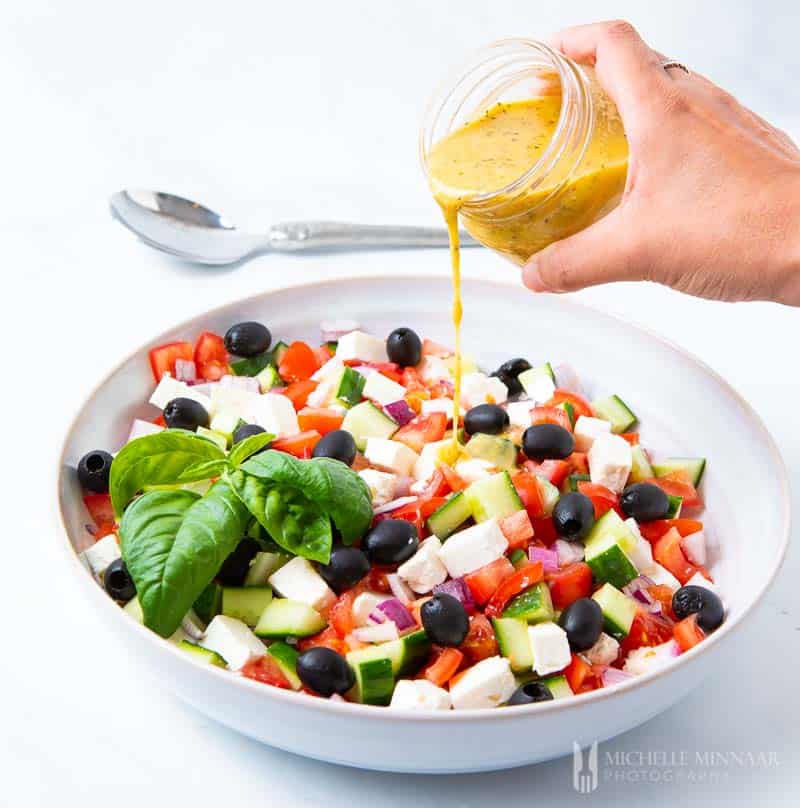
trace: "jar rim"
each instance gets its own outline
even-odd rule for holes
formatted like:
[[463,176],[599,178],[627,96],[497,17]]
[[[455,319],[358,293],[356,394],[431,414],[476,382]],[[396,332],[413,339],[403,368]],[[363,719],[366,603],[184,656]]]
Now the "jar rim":
[[[475,86],[470,86],[465,93],[463,85],[476,77],[493,62],[501,62],[505,56],[509,59],[505,64],[524,63],[527,55],[529,68],[555,68],[561,88],[562,98],[558,121],[548,144],[536,161],[516,179],[502,187],[474,194],[461,201],[461,206],[466,209],[490,205],[499,198],[513,195],[524,189],[529,189],[541,183],[577,136],[581,139],[575,164],[582,158],[588,145],[593,126],[594,112],[586,79],[582,71],[568,58],[541,41],[523,38],[505,38],[493,42],[475,51],[437,87],[426,106],[419,144],[421,163],[426,176],[430,178],[428,157],[433,146],[443,137],[456,129],[453,124]],[[458,107],[452,115],[445,134],[434,140],[434,132],[447,106],[456,97]],[[577,99],[583,99],[587,114],[585,121],[578,120]]]

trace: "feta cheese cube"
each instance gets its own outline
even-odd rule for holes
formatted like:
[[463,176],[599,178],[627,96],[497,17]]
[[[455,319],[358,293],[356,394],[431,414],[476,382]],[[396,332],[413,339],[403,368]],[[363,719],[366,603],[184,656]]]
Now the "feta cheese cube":
[[602,485],[617,493],[621,492],[624,488],[632,466],[632,452],[630,444],[619,436],[609,433],[597,435],[588,454],[591,482]]
[[201,404],[208,413],[212,413],[212,402],[209,397],[195,390],[184,382],[179,381],[168,375],[164,375],[161,379],[149,400],[150,403],[163,410],[170,401],[179,397],[189,398]]
[[334,375],[319,382],[317,387],[308,395],[306,403],[310,407],[319,408],[329,406],[331,401],[337,390],[339,382],[339,376]]
[[362,393],[365,398],[371,399],[382,405],[386,405],[395,402],[404,398],[406,394],[406,388],[376,370],[370,372],[364,371],[366,379]]
[[707,561],[706,539],[704,532],[701,530],[682,538],[680,544],[689,561],[696,565],[704,566]]
[[673,591],[677,590],[681,585],[677,578],[663,566],[655,562],[643,573],[652,580],[655,585],[666,585]]
[[326,362],[311,376],[311,380],[317,382],[328,380],[338,379],[342,372],[344,367],[343,361],[335,355]]
[[435,536],[430,536],[421,543],[413,556],[398,567],[397,572],[400,577],[405,580],[413,591],[419,594],[425,594],[431,591],[435,586],[444,582],[447,577],[447,570],[439,557],[439,553],[442,547],[441,541]]
[[293,405],[290,399],[285,395],[267,393],[262,395],[256,395],[249,412],[249,421],[263,427],[266,431],[274,434],[279,437],[291,436],[300,432],[297,416]]
[[[452,398],[443,398],[424,400],[421,403],[421,415],[426,416],[431,414],[440,412],[445,414],[451,422],[454,410],[454,403]],[[459,407],[459,416],[464,414],[463,408]]]
[[461,379],[461,405],[469,409],[484,403],[490,403],[503,404],[507,399],[508,389],[498,377],[490,377],[480,372],[466,373]]
[[411,680],[403,679],[398,681],[393,692],[390,707],[398,709],[425,710],[449,710],[453,704],[449,692],[424,679]]
[[358,472],[359,476],[366,482],[371,494],[373,507],[378,507],[391,501],[395,498],[396,484],[396,475],[387,472],[383,472],[373,469],[364,469]]
[[574,431],[575,449],[580,452],[588,452],[599,435],[610,433],[611,429],[610,422],[597,418],[580,415],[575,424]]
[[387,595],[368,591],[360,594],[354,599],[352,609],[352,614],[355,625],[359,627],[374,625],[369,619],[369,616],[380,603],[391,598]]
[[483,478],[490,476],[497,471],[495,467],[490,461],[479,458],[470,458],[472,459],[462,460],[457,463],[454,469],[459,476],[467,483],[471,483]]
[[398,474],[406,476],[411,474],[419,455],[403,443],[386,439],[371,437],[367,439],[364,456],[371,464],[390,469]]
[[532,425],[531,411],[534,406],[534,402],[529,400],[524,400],[507,403],[506,409],[509,416],[510,425],[526,429]]
[[675,640],[671,640],[660,645],[635,649],[629,652],[623,667],[624,671],[631,674],[639,675],[663,668],[680,654],[680,649]]
[[225,659],[229,668],[233,670],[239,670],[250,661],[265,656],[266,648],[261,641],[244,622],[224,615],[216,615],[206,629],[205,636],[201,642],[202,646],[217,653]]
[[366,362],[388,362],[385,340],[357,330],[344,335],[339,339],[336,352],[336,358],[342,362],[352,359],[359,359]]
[[597,665],[611,665],[617,658],[619,654],[620,645],[618,641],[609,635],[603,632],[593,646],[582,654],[590,664]]
[[450,370],[447,364],[442,358],[430,355],[425,355],[417,368],[423,380],[427,382],[434,382],[442,380],[449,380],[451,376]]
[[516,688],[516,681],[511,671],[508,659],[498,656],[494,656],[482,660],[467,670],[450,689],[450,695],[454,709],[466,709],[496,707],[507,702]]
[[560,626],[553,622],[545,622],[527,627],[534,661],[533,668],[537,674],[544,675],[562,670],[571,662],[571,654],[567,634]]
[[653,565],[652,547],[650,543],[642,537],[636,520],[632,518],[625,519],[625,524],[636,538],[635,543],[632,548],[626,550],[626,554],[639,572],[645,574]]
[[537,405],[544,404],[552,398],[556,388],[554,381],[548,372],[542,367],[537,367],[523,372],[520,376],[520,382],[529,398]]
[[99,579],[101,579],[109,565],[121,556],[120,550],[116,535],[112,533],[101,538],[94,544],[79,554],[79,558],[89,571]]
[[499,526],[497,519],[493,518],[458,532],[449,538],[441,548],[439,555],[451,577],[458,577],[474,571],[503,556],[508,546],[508,542]]
[[304,602],[319,612],[332,604],[336,597],[325,581],[317,572],[307,559],[297,556],[271,575],[268,580],[269,584],[282,596],[289,599]]
[[212,389],[211,394],[212,409],[214,414],[237,419],[248,420],[252,409],[260,398],[260,394],[252,391],[237,387],[217,385]]

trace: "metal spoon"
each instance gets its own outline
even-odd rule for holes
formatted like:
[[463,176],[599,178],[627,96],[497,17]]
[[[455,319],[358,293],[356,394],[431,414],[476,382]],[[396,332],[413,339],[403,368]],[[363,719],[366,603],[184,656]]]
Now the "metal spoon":
[[[448,238],[445,229],[408,226],[363,225],[322,221],[285,222],[269,227],[266,233],[243,232],[219,214],[195,202],[168,193],[126,189],[113,194],[110,199],[111,215],[150,246],[188,261],[211,265],[225,265],[245,260],[268,251],[289,252],[370,249],[448,247]],[[479,246],[468,234],[461,234],[461,246]]]

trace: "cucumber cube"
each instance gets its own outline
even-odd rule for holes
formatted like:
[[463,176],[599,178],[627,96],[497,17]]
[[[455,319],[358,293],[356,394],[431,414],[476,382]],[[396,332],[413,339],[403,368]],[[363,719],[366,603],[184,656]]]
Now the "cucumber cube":
[[676,457],[666,459],[658,463],[653,464],[652,469],[654,473],[650,476],[661,477],[679,471],[686,473],[691,484],[696,487],[699,485],[702,479],[706,464],[705,458]]
[[501,655],[508,659],[513,672],[531,671],[533,665],[533,656],[528,631],[528,623],[522,619],[502,617],[492,619]]
[[440,540],[444,540],[457,530],[462,524],[472,517],[472,512],[468,501],[463,492],[457,492],[433,513],[429,518],[427,523],[429,528]]
[[609,582],[621,588],[639,574],[627,554],[635,548],[638,539],[614,510],[609,510],[604,516],[597,520],[585,540],[585,560],[592,570],[594,577],[601,582]]
[[388,439],[397,431],[398,425],[395,421],[370,402],[366,401],[357,404],[347,411],[341,428],[351,433],[359,450],[363,451],[366,446],[366,442],[369,437]]
[[548,584],[541,582],[513,598],[507,605],[503,612],[503,618],[515,618],[525,622],[534,624],[554,620],[554,610]]
[[484,478],[477,480],[464,490],[464,494],[476,522],[482,522],[492,518],[502,519],[524,508],[507,470]]
[[591,405],[596,417],[610,422],[612,427],[612,433],[619,434],[625,432],[632,428],[637,422],[637,417],[630,409],[621,398],[615,395],[610,396],[610,397],[592,402]]
[[629,479],[631,483],[638,483],[652,478],[656,476],[645,451],[639,444],[632,447],[632,465]]
[[299,601],[275,598],[267,605],[260,617],[255,628],[255,634],[260,637],[269,638],[282,638],[287,636],[306,637],[317,633],[323,629],[327,624],[320,614],[310,606]]
[[273,658],[291,686],[295,690],[300,690],[302,687],[302,683],[296,671],[296,665],[299,654],[295,647],[283,641],[275,641],[267,648],[267,654]]
[[600,606],[604,617],[605,631],[617,640],[622,640],[629,632],[638,608],[637,604],[633,599],[628,597],[610,583],[606,583],[594,593],[593,598]]
[[204,648],[184,639],[178,644],[179,648],[191,654],[198,661],[218,667],[226,668],[227,664],[223,657],[214,651]]
[[256,626],[262,614],[273,598],[273,593],[271,587],[267,586],[249,587],[222,587],[222,614],[240,620],[250,627]]

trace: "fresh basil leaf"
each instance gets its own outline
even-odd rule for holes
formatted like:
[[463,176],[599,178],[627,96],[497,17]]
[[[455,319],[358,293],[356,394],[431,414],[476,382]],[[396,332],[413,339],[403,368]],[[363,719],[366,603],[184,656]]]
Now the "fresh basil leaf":
[[370,492],[365,482],[358,474],[341,462],[330,458],[316,458],[309,460],[299,460],[286,453],[269,450],[250,458],[240,468],[246,474],[299,490],[324,513],[330,516],[342,536],[343,541],[349,544],[361,537],[369,527],[373,516]]
[[224,459],[225,453],[213,442],[186,430],[169,429],[158,433],[137,438],[125,445],[115,457],[110,472],[109,490],[115,514],[119,517],[133,497],[147,485],[165,485],[179,482],[183,473],[188,467],[204,461]]
[[124,512],[119,529],[123,557],[136,586],[146,625],[164,638],[172,635],[189,609],[218,572],[222,564],[241,539],[251,515],[226,480],[219,480],[203,498],[186,490],[148,492],[138,499]]
[[235,375],[252,377],[257,375],[269,365],[272,357],[272,353],[268,351],[253,357],[244,358],[231,363],[230,367]]
[[230,482],[234,490],[246,507],[267,531],[276,544],[288,552],[325,564],[329,563],[332,544],[332,532],[329,517],[314,503],[306,497],[300,488],[282,484],[247,474],[240,469],[230,474]]
[[233,446],[228,455],[228,462],[235,468],[256,453],[267,447],[276,436],[269,433],[259,433],[248,437],[240,441]]
[[183,483],[206,480],[216,477],[220,477],[228,468],[228,462],[224,459],[197,462],[187,467],[179,476],[179,482]]

